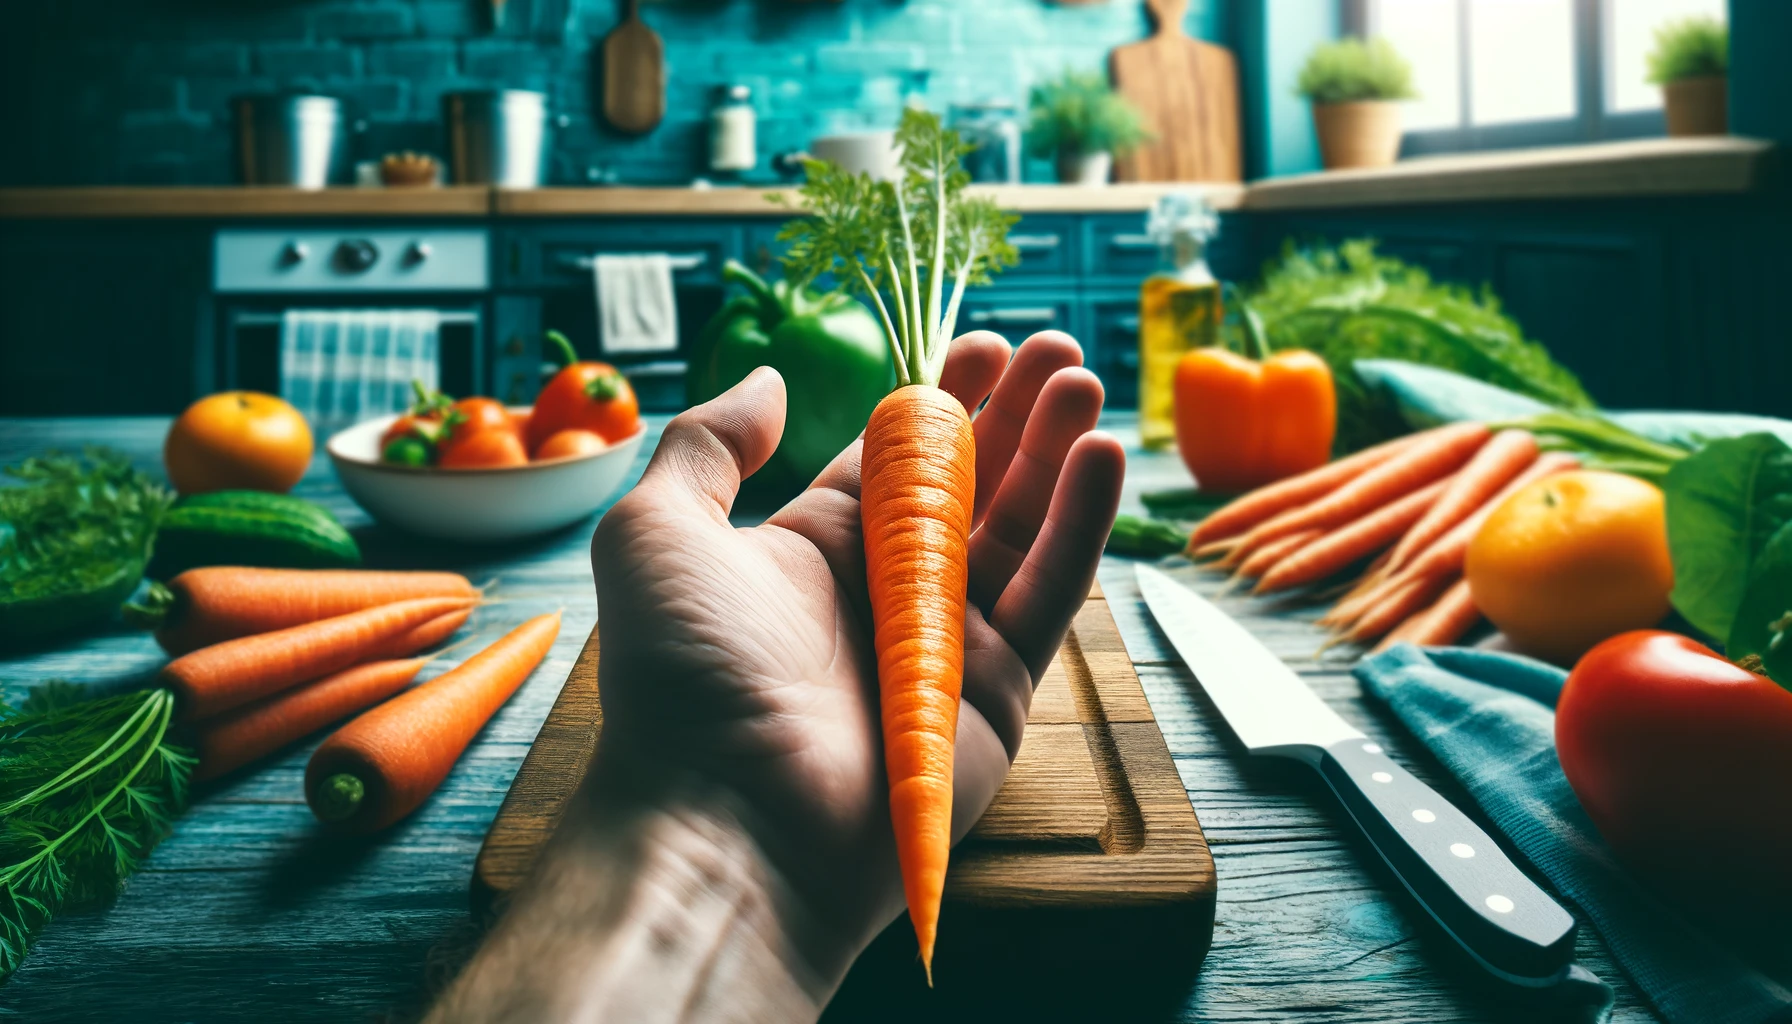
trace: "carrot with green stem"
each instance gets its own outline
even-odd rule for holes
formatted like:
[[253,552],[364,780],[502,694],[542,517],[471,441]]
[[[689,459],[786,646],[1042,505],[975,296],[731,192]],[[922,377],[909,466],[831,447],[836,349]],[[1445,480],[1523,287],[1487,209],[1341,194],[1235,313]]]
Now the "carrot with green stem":
[[785,262],[792,279],[809,280],[828,272],[851,283],[871,300],[895,355],[898,387],[875,408],[865,431],[861,475],[861,514],[892,822],[907,903],[929,981],[951,841],[954,748],[962,679],[968,543],[974,510],[976,453],[969,415],[958,399],[937,387],[965,290],[1018,259],[1005,235],[1015,219],[987,200],[962,195],[969,178],[959,161],[970,149],[934,115],[910,109],[897,132],[904,169],[899,182],[879,182],[821,162],[809,161],[803,195],[809,216],[792,222],[781,236],[790,246]]
[[1254,490],[1236,499],[1205,517],[1190,535],[1190,550],[1202,558],[1201,548],[1232,538],[1240,538],[1250,529],[1278,514],[1317,500],[1392,457],[1412,443],[1414,435],[1391,440],[1315,469]]
[[1277,561],[1269,571],[1262,573],[1253,592],[1262,594],[1305,586],[1324,580],[1353,564],[1387,548],[1425,514],[1446,490],[1447,482],[1439,481],[1418,490],[1304,546],[1294,555]]
[[439,787],[465,749],[495,713],[531,675],[550,650],[559,632],[561,613],[557,612],[528,620],[497,641],[449,671],[360,715],[325,740],[307,762],[305,794],[315,816],[334,827],[360,833],[379,830],[413,812]]
[[1413,527],[1400,539],[1386,568],[1390,572],[1399,570],[1414,556],[1470,515],[1503,487],[1537,460],[1539,451],[1535,438],[1524,430],[1508,429],[1495,434],[1451,480],[1448,488]]

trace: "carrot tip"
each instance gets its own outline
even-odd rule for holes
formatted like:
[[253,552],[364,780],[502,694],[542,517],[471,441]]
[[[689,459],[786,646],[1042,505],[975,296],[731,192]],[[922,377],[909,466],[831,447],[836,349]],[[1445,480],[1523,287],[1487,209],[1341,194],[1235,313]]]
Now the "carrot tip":
[[321,820],[328,822],[343,821],[355,814],[365,795],[365,785],[359,777],[346,773],[339,773],[326,779],[314,794],[313,805],[314,811]]

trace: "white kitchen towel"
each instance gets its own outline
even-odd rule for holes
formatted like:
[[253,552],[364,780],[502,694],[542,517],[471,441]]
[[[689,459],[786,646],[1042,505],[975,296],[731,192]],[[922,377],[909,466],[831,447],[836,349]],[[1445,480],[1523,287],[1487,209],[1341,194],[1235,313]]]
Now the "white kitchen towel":
[[432,390],[439,386],[439,312],[431,309],[290,309],[282,317],[280,382],[281,396],[298,408],[321,439],[340,429],[366,419],[407,408],[413,399],[412,380]]
[[678,345],[677,319],[670,258],[664,253],[642,254],[600,254],[593,259],[594,281],[598,311],[600,347],[603,354],[634,354],[674,352]]

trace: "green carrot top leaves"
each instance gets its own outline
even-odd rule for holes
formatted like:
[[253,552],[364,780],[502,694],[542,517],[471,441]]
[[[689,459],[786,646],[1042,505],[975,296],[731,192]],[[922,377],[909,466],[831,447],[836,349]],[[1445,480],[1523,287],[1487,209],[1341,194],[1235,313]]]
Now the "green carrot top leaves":
[[900,182],[876,182],[867,174],[852,174],[833,164],[809,160],[801,193],[808,216],[789,222],[778,237],[789,246],[783,261],[790,279],[805,283],[834,272],[848,289],[866,294],[876,307],[895,355],[899,385],[938,383],[966,286],[988,284],[994,274],[1019,261],[1006,235],[1017,219],[987,198],[963,196],[969,178],[960,161],[971,149],[956,132],[944,128],[938,116],[912,108],[905,112],[895,138],[902,151]]

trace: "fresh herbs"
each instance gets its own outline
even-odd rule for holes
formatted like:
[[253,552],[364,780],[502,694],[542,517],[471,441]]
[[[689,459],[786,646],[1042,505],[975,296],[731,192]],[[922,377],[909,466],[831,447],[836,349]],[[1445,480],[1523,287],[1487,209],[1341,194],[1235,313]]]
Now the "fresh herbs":
[[1137,108],[1110,87],[1103,73],[1067,71],[1057,79],[1033,87],[1029,100],[1028,149],[1036,156],[1051,158],[1107,152],[1122,156],[1150,139]]
[[1728,63],[1728,29],[1720,19],[1707,16],[1687,18],[1664,23],[1655,31],[1655,48],[1647,55],[1648,81],[1655,84],[1664,84],[1689,78],[1727,74]]
[[1465,288],[1433,282],[1423,269],[1377,254],[1372,240],[1353,240],[1334,248],[1286,248],[1280,260],[1267,268],[1260,286],[1248,290],[1247,299],[1263,319],[1274,349],[1303,348],[1316,352],[1331,365],[1338,390],[1338,449],[1349,452],[1406,431],[1395,409],[1363,385],[1351,368],[1357,359],[1392,358],[1453,370],[1564,409],[1592,409],[1593,402],[1572,373],[1553,361],[1542,346],[1525,339],[1518,326],[1501,312],[1496,298],[1486,288],[1477,294]]
[[[783,260],[790,280],[807,283],[829,273],[872,300],[894,352],[899,385],[937,383],[953,333],[965,287],[989,283],[992,274],[1019,261],[1006,233],[1018,218],[1002,211],[988,198],[966,198],[963,193],[970,177],[959,164],[969,147],[935,115],[910,108],[905,112],[895,138],[902,151],[900,182],[880,182],[826,162],[808,161],[801,195],[808,215],[788,222],[777,237],[789,246]],[[949,299],[945,288],[948,275],[952,282]]]
[[142,691],[70,704],[66,688],[41,691],[20,710],[0,705],[0,980],[9,975],[23,959],[38,933],[59,911],[102,903],[113,895],[171,827],[184,802],[194,758],[168,742],[175,697],[165,689]]
[[[1792,589],[1792,450],[1779,437],[1764,433],[1713,441],[1678,463],[1665,477],[1669,542],[1675,573],[1672,601],[1676,609],[1697,628],[1724,643],[1732,659],[1758,652],[1770,639],[1770,625],[1792,609],[1792,604],[1783,605]],[[1781,682],[1792,685],[1792,677],[1779,677]]]
[[0,647],[40,641],[110,616],[140,583],[159,521],[172,496],[118,453],[91,447],[82,457],[53,453],[6,468],[5,473],[21,482],[20,486],[0,487]]
[[1411,66],[1390,43],[1380,37],[1365,41],[1353,36],[1317,46],[1303,67],[1297,85],[1297,93],[1315,103],[1328,103],[1379,100],[1399,100],[1413,97]]

